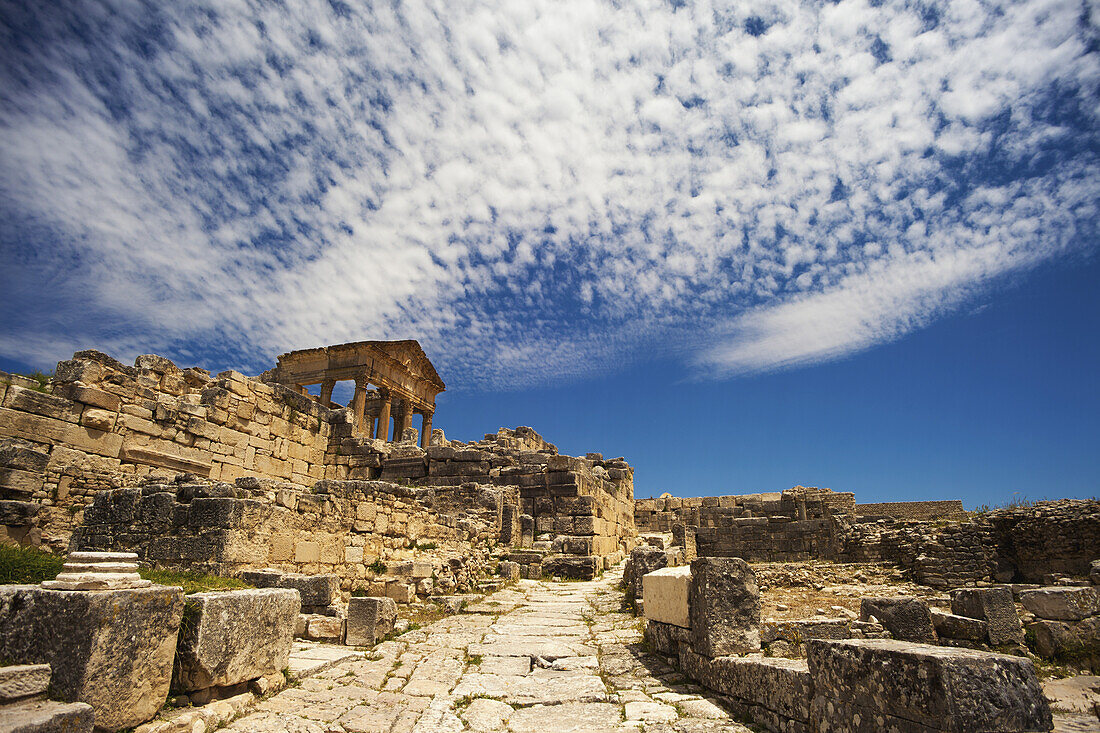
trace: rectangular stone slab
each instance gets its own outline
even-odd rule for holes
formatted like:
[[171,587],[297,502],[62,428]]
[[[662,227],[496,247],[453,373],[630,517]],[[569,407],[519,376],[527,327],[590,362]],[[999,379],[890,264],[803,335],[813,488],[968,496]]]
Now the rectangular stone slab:
[[649,573],[643,576],[643,594],[645,619],[652,620],[690,629],[689,598],[691,582],[691,569],[687,565],[669,568],[663,568]]
[[196,593],[187,596],[185,619],[179,635],[176,665],[173,677],[173,689],[178,692],[189,692],[214,686],[223,687],[258,678],[286,668],[300,607],[298,592],[292,589],[265,588],[244,590]]
[[349,601],[345,643],[350,646],[372,646],[387,634],[393,631],[397,613],[396,603],[389,598],[352,597]]
[[833,641],[815,640],[807,641],[807,661],[814,688],[811,710],[811,728],[832,733],[929,732],[971,733],[975,731],[997,731],[1004,733],[1051,730],[1052,716],[1031,662],[1025,658],[964,649],[878,639]]
[[51,692],[66,702],[86,702],[95,709],[95,727],[109,731],[133,727],[151,718],[165,703],[171,679],[177,636],[184,605],[181,588],[158,586],[146,588],[90,592],[46,590],[37,586],[0,586],[0,657],[24,664],[50,664],[52,671]]

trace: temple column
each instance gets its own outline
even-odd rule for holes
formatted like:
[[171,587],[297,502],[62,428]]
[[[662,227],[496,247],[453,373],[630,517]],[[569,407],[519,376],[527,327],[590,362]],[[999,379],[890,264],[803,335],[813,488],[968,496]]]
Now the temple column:
[[412,423],[412,409],[410,404],[406,401],[401,414],[400,429],[396,431],[395,440],[402,440],[406,429],[411,427]]
[[377,438],[387,442],[389,438],[389,425],[391,406],[391,397],[388,391],[382,392],[382,405],[380,413],[377,434]]
[[364,414],[366,398],[367,382],[362,380],[355,380],[355,389],[352,404],[353,424],[356,434],[362,434],[363,430]]
[[319,399],[320,404],[325,407],[328,407],[331,401],[332,394],[336,380],[326,380],[323,381]]
[[421,446],[426,450],[429,446],[432,429],[432,419],[433,413],[425,410],[422,415]]

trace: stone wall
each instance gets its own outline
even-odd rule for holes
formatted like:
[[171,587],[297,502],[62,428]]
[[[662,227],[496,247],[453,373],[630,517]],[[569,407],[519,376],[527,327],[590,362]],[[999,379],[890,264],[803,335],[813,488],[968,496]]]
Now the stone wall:
[[948,524],[889,520],[855,523],[844,517],[833,517],[839,559],[843,561],[891,561],[909,569],[917,582],[936,587],[956,587],[986,581],[1039,583],[1047,581],[1050,574],[1086,577],[1100,545],[1100,500],[1066,500],[1038,502],[1033,506],[999,509],[977,515],[970,521]]
[[927,520],[966,520],[969,516],[961,501],[962,500],[946,500],[903,502],[859,503],[855,504],[855,515],[862,516],[888,517],[898,519]]
[[72,540],[78,550],[132,551],[148,564],[233,576],[251,568],[274,567],[284,571],[339,576],[343,591],[372,590],[371,583],[412,582],[406,575],[395,571],[401,561],[413,559],[432,565],[415,580],[419,593],[471,591],[478,577],[487,574],[489,553],[499,540],[503,507],[519,503],[516,488],[469,485],[441,488],[403,486],[379,481],[319,481],[309,490],[267,480],[245,478],[233,485],[204,481],[162,482],[150,479],[140,486],[99,492]]
[[894,562],[910,571],[915,581],[935,587],[971,586],[985,581],[1047,583],[1051,574],[1086,577],[1100,545],[1100,500],[1061,500],[989,511],[972,517],[963,510],[961,519],[916,520],[885,517],[877,510],[874,516],[859,516],[861,507],[902,507],[897,513],[961,512],[961,502],[923,502],[856,505],[853,494],[798,487],[780,493],[716,497],[640,499],[635,502],[636,527],[642,532],[671,532],[677,546],[694,546],[694,556],[739,557],[752,561],[782,561],[821,559],[849,562]]
[[753,561],[778,561],[801,560],[835,555],[835,532],[830,520],[834,513],[850,513],[854,507],[854,495],[815,488],[795,487],[785,492],[737,496],[682,498],[644,499],[636,501],[635,521],[639,531],[673,532],[678,544],[685,544],[680,538],[684,526],[692,528],[697,556],[738,557]]

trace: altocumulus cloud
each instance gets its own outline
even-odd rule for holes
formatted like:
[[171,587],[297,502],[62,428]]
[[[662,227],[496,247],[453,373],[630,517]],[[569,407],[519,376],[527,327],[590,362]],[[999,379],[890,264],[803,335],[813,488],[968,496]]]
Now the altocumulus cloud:
[[0,329],[0,353],[42,363],[93,344],[126,356],[150,350],[257,372],[284,349],[366,338],[419,337],[458,386],[516,386],[592,374],[664,349],[683,351],[702,373],[718,377],[833,359],[900,336],[954,309],[1004,275],[1096,245],[1100,142],[1100,33],[1095,5],[1077,0],[907,0],[684,2],[557,0],[403,3],[102,0],[64,3],[0,2],[0,231],[6,316]]

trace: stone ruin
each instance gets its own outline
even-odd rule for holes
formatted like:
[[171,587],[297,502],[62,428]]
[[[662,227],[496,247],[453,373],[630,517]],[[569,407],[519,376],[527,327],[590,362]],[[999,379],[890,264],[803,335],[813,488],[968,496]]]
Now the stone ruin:
[[[39,586],[0,586],[0,657],[22,664],[0,668],[0,724],[34,722],[27,730],[120,730],[148,721],[170,694],[202,708],[206,725],[222,724],[255,699],[282,687],[294,638],[367,647],[393,633],[401,607],[431,600],[455,611],[469,595],[524,578],[592,579],[625,558],[624,589],[644,621],[648,648],[722,699],[731,710],[773,731],[896,731],[1050,730],[1051,713],[1026,654],[1100,662],[1100,501],[1064,500],[968,515],[958,501],[857,504],[853,494],[800,486],[777,493],[713,497],[633,499],[633,470],[623,458],[565,456],[531,428],[502,429],[470,442],[450,440],[433,424],[436,397],[446,387],[416,341],[366,342],[284,353],[275,368],[258,377],[180,368],[160,356],[141,356],[129,367],[97,351],[77,352],[47,384],[0,373],[0,541],[70,551],[62,575]],[[858,615],[764,620],[754,564],[818,561],[894,564],[915,582],[949,596],[864,596]],[[242,578],[254,589],[192,594],[139,579],[136,564]],[[344,379],[356,384],[349,406],[332,403],[334,386]]]
[[[270,565],[288,572],[336,573],[344,592],[368,589],[373,563],[399,559],[418,542],[445,548],[432,562],[448,566],[458,559],[477,565],[489,548],[516,549],[524,572],[589,578],[622,558],[633,544],[633,469],[622,459],[566,457],[530,428],[504,429],[473,442],[448,441],[432,425],[436,396],[445,386],[416,341],[365,342],[283,354],[276,368],[255,379],[230,371],[213,376],[199,368],[181,369],[165,358],[146,354],[127,367],[101,352],[83,351],[59,365],[46,387],[11,374],[0,378],[0,532],[8,541],[48,547],[138,552],[145,562],[223,572]],[[331,403],[333,384],[348,378],[357,384],[350,407]],[[421,441],[411,426],[413,413],[423,416]],[[322,384],[319,397],[305,391],[310,384]]]
[[[953,502],[899,502],[898,516],[891,516],[892,504],[857,505],[852,493],[797,486],[783,492],[715,497],[639,499],[635,502],[635,522],[639,533],[671,533],[674,545],[686,548],[690,556],[740,557],[749,561],[795,561],[822,559],[843,562],[891,562],[907,570],[917,582],[937,588],[950,588],[987,582],[1050,583],[1059,575],[1087,576],[1100,548],[1100,503],[1096,500],[1059,500],[993,510],[973,516],[956,514]],[[873,507],[874,514],[861,513],[866,506]],[[936,520],[912,518],[932,515]]]

